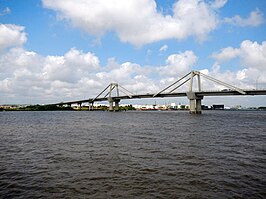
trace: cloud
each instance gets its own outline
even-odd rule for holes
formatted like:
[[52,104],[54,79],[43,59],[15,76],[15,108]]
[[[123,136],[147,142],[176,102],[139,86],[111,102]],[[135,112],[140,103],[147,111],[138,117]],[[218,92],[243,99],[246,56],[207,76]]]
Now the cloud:
[[216,0],[212,2],[211,5],[212,8],[217,9],[221,8],[226,4],[228,0]]
[[[16,47],[4,53],[0,54],[0,84],[1,94],[0,103],[5,102],[5,99],[17,99],[16,103],[49,103],[94,97],[111,82],[117,82],[134,93],[140,94],[157,92],[175,81],[193,68],[197,62],[198,58],[193,51],[186,51],[169,55],[163,66],[142,66],[136,63],[129,62],[117,63],[114,58],[110,58],[106,66],[101,66],[99,58],[91,52],[86,52],[73,48],[68,51],[62,56],[40,56],[36,52],[28,51],[22,48]],[[239,48],[234,49],[239,51],[238,56],[241,61],[246,66],[242,69],[237,71],[222,71],[220,64],[216,61],[211,69],[202,69],[201,72],[236,86],[243,88],[255,89],[255,81],[260,89],[266,83],[265,56],[265,50],[266,42],[259,43],[246,40],[242,42]],[[224,87],[210,82],[202,78],[203,90],[218,89],[223,89]],[[181,88],[186,90],[186,86]]]
[[219,21],[216,13],[216,9],[221,7],[227,2],[215,0],[215,5],[201,0],[180,0],[173,4],[173,15],[164,15],[157,11],[156,2],[153,0],[129,0],[125,1],[115,0],[111,0],[107,1],[103,0],[78,0],[74,1],[70,0],[43,0],[43,7],[57,11],[57,19],[69,21],[74,26],[82,29],[92,35],[99,37],[110,31],[116,32],[121,41],[130,43],[136,46],[140,46],[162,40],[171,39],[175,39],[180,40],[185,39],[191,36],[200,41],[205,40],[210,32],[216,29]]
[[[76,49],[71,49],[62,56],[41,56],[34,52],[25,50],[26,49],[15,47],[17,48],[12,48],[7,52],[0,54],[0,87],[3,91],[2,96],[14,96],[21,100],[26,96],[36,97],[37,102],[44,101],[50,98],[51,99],[58,100],[59,96],[73,97],[76,95],[80,97],[80,93],[84,93],[82,89],[90,87],[93,88],[92,82],[96,82],[97,86],[97,80],[95,77],[95,71],[99,69],[99,58],[90,52],[85,53]],[[83,83],[90,83],[84,85]]]
[[216,52],[212,54],[212,57],[218,61],[221,62],[227,61],[237,57],[239,54],[239,49],[235,49],[231,47],[229,47],[221,49],[219,53]]
[[168,49],[168,45],[164,44],[166,45],[164,45],[158,50],[161,52],[163,52],[167,50]]
[[46,80],[58,80],[64,82],[71,83],[75,83],[80,80],[83,76],[89,76],[89,73],[99,68],[99,61],[98,57],[91,53],[90,52],[84,53],[73,48],[72,48],[63,56],[48,56],[44,59],[44,63],[42,72],[43,76]]
[[239,55],[242,61],[242,65],[249,68],[256,68],[256,69],[265,71],[266,69],[266,41],[264,41],[260,44],[256,42],[253,42],[249,40],[246,40],[242,42],[239,49],[240,51],[240,55]]
[[99,61],[98,57],[94,55],[95,54],[89,52],[85,53],[74,48],[72,48],[63,56],[48,56],[44,58],[44,61],[43,68],[42,72],[44,79],[52,81],[58,80],[64,82],[71,83],[75,83],[79,81],[83,76],[87,76],[92,72],[99,68]]
[[[134,93],[154,93],[167,84],[181,76],[184,72],[188,72],[196,62],[197,58],[192,51],[181,52],[177,54],[173,54],[168,57],[164,66],[142,66],[136,63],[129,62],[119,63],[113,58],[110,58],[106,66],[101,66],[99,58],[94,54],[90,52],[84,52],[73,47],[63,55],[59,56],[52,55],[44,56],[32,51],[28,51],[21,47],[14,47],[0,54],[0,89],[2,90],[0,101],[6,99],[14,99],[18,100],[16,103],[48,103],[94,97],[111,82],[116,82]],[[166,79],[164,83],[159,80]],[[29,95],[32,101],[29,102]]]
[[[61,56],[40,56],[36,52],[28,51],[20,47],[16,47],[8,50],[0,55],[0,86],[1,92],[0,104],[5,99],[14,99],[19,100],[15,103],[45,103],[78,99],[82,99],[95,96],[106,86],[112,82],[117,82],[133,92],[148,92],[148,90],[157,88],[156,84],[149,76],[151,70],[134,63],[126,62],[119,64],[113,59],[109,59],[109,63],[105,66],[100,66],[99,58],[91,52],[86,52],[73,48]],[[28,101],[31,97],[31,102]]]
[[244,27],[248,26],[255,27],[260,25],[265,22],[264,21],[263,13],[258,9],[256,9],[250,13],[249,17],[245,18],[243,18],[238,15],[235,16],[231,18],[226,18],[225,17],[224,22],[232,25]]
[[158,68],[159,73],[163,76],[170,77],[180,77],[186,73],[188,73],[195,64],[196,63],[198,58],[197,57],[194,53],[193,51],[186,51],[178,54],[173,54],[169,56],[168,57],[166,61],[166,65]]
[[247,74],[247,69],[245,69],[238,71],[236,74],[236,79],[238,80],[242,80],[246,78],[247,77],[246,72]]
[[234,58],[240,58],[241,62],[241,63],[244,67],[262,69],[260,70],[265,70],[266,62],[266,41],[264,41],[260,44],[257,42],[253,42],[249,40],[246,40],[241,43],[239,48],[235,48],[229,47],[221,49],[220,52],[216,52],[212,54],[212,56],[216,61],[221,62],[228,61]]
[[[215,65],[216,70],[213,70],[213,74],[219,77],[221,73],[219,64],[225,61],[229,61],[234,58],[239,58],[239,64],[244,68],[235,72],[231,72],[231,75],[224,77],[226,81],[241,85],[244,88],[254,88],[255,82],[259,82],[260,88],[266,87],[266,41],[264,41],[260,44],[257,42],[253,42],[249,40],[246,40],[241,43],[239,48],[235,48],[229,47],[223,49],[218,53],[213,53],[212,57],[216,60],[216,67]],[[228,77],[232,77],[229,80]]]
[[102,88],[108,84],[112,82],[114,82],[118,83],[129,90],[134,93],[145,93],[154,91],[154,90],[158,89],[158,86],[156,86],[156,80],[150,77],[156,68],[157,67],[145,67],[135,63],[129,62],[125,62],[120,64],[116,62],[115,58],[110,58],[112,59],[109,59],[106,67],[102,67],[100,71],[96,73],[96,77],[98,78],[99,82],[102,82]]
[[[214,66],[210,69],[203,69],[199,71],[203,73],[216,79],[226,83],[240,88],[249,89],[253,89],[254,87],[248,84],[248,82],[246,82],[245,75],[245,69],[241,71],[233,72],[235,71],[225,70],[221,70],[221,65],[220,67],[219,63],[216,62],[212,65]],[[201,83],[202,90],[218,90],[229,89],[223,85],[219,84],[202,77],[201,80],[202,85]]]
[[8,14],[12,12],[11,11],[10,8],[7,7],[1,11],[0,12],[0,16],[3,16]]
[[21,99],[27,96],[33,96],[37,95],[37,90],[42,96],[45,89],[46,85],[42,80],[40,76],[41,69],[43,58],[32,51],[27,51],[21,48],[12,48],[7,52],[0,55],[0,88],[7,92],[2,92],[3,97],[7,97],[10,100],[18,98]]
[[24,31],[25,28],[23,26],[19,26],[11,24],[0,24],[0,52],[8,48],[18,46],[22,46],[27,40],[26,34]]
[[[136,63],[129,62],[119,63],[113,58],[110,58],[106,66],[102,66],[98,57],[93,52],[87,52],[74,48],[69,49],[65,54],[57,56],[53,55],[45,56],[39,55],[37,52],[25,50],[22,45],[26,42],[26,34],[23,27],[14,25],[2,25],[3,29],[1,33],[10,31],[12,33],[9,39],[10,43],[7,43],[0,54],[0,86],[1,94],[0,103],[6,102],[5,99],[14,99],[16,103],[49,103],[87,98],[95,96],[111,82],[117,82],[129,90],[135,93],[155,93],[190,71],[194,67],[198,59],[194,52],[189,50],[169,55],[162,66],[142,66]],[[212,55],[215,60],[215,64],[211,70],[203,68],[202,72],[237,86],[244,88],[254,88],[255,81],[259,88],[266,84],[266,41],[261,43],[245,40],[240,44],[239,48],[227,47]],[[220,69],[222,62],[231,60],[238,57],[243,68],[237,71],[224,71]],[[221,87],[210,83],[203,79],[204,89],[217,88]]]
[[[4,53],[0,54],[0,75],[2,74],[2,76],[12,77],[17,69],[26,69],[31,71],[35,73],[40,71],[41,65],[43,61],[42,57],[37,54],[36,53],[31,51],[27,51],[20,47],[15,47]],[[0,80],[2,79],[1,76],[0,76]]]
[[[215,59],[215,63],[213,65],[211,69],[204,69],[200,71],[203,73],[227,83],[245,89],[256,89],[254,88],[262,89],[266,89],[266,41],[259,43],[255,41],[245,40],[241,42],[238,48],[234,48],[230,46],[222,49],[218,52],[213,53],[211,56]],[[225,88],[224,86],[214,83],[213,83],[203,78],[201,78],[203,90],[220,90]],[[223,62],[232,60],[233,59],[237,59],[237,62],[242,68],[238,70],[223,70]]]

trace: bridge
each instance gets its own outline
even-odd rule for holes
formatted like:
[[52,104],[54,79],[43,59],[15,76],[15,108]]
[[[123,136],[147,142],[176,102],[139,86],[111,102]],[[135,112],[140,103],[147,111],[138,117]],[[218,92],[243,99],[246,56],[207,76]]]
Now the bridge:
[[[134,94],[122,86],[116,83],[111,83],[95,97],[83,100],[72,101],[56,103],[51,105],[55,105],[59,106],[76,104],[80,106],[84,103],[89,103],[89,110],[93,110],[93,106],[94,102],[103,101],[109,101],[109,111],[119,111],[119,104],[121,100],[132,99],[154,98],[177,97],[187,97],[190,103],[190,114],[201,114],[201,104],[202,99],[206,96],[245,96],[252,95],[250,96],[259,95],[266,95],[266,90],[261,90],[255,89],[251,90],[239,88],[219,80],[204,74],[198,71],[192,71],[185,75],[170,85],[158,92],[153,94]],[[227,88],[219,91],[202,91],[202,85],[201,78],[204,78],[210,81],[223,86]],[[189,88],[187,92],[177,92],[176,90],[182,86],[187,83],[189,83]],[[196,86],[196,90],[193,90],[193,80],[197,77]],[[120,95],[121,92],[124,95]]]

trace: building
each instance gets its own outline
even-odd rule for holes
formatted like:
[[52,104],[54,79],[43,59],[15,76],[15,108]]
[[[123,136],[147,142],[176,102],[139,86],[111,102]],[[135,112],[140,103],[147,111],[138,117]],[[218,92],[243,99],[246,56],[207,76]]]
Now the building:
[[215,106],[215,104],[212,106],[213,110],[224,110],[224,105],[222,104],[216,104]]

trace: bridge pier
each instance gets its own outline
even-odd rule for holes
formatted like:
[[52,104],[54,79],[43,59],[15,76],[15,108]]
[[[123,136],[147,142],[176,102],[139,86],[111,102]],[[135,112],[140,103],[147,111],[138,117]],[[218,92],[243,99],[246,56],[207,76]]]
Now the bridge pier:
[[112,98],[108,98],[109,106],[109,111],[113,111],[114,110],[113,103],[114,102]]
[[93,111],[94,107],[93,108],[93,103],[89,103],[89,111]]
[[109,106],[109,111],[115,111],[115,112],[119,111],[119,104],[120,100],[119,99],[113,100],[112,98],[108,98]]
[[201,108],[201,99],[190,99],[190,109],[189,113],[192,114],[200,114],[202,113]]
[[114,111],[118,112],[119,110],[119,104],[120,100],[115,100],[115,106]]
[[190,109],[189,113],[192,114],[199,114],[203,113],[201,111],[201,99],[202,101],[203,97],[196,96],[194,92],[189,92],[188,91],[187,96],[190,101]]

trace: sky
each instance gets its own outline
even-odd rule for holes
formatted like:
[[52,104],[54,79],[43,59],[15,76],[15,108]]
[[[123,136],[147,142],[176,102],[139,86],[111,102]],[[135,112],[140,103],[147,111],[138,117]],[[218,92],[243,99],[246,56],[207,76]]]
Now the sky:
[[[117,83],[136,94],[155,93],[161,90],[192,70],[196,70],[225,82],[244,89],[266,89],[266,0],[260,0],[116,0],[0,0],[0,104],[44,104],[64,101],[85,99],[95,97],[111,82]],[[266,106],[266,96],[245,97],[205,97],[203,103],[209,105],[216,103],[222,103],[228,106],[240,105],[245,106]],[[214,84],[206,80],[202,79],[203,90],[220,90],[225,89],[220,85]],[[180,103],[188,103],[186,99],[157,99],[159,103],[173,102]],[[145,100],[132,101],[128,103],[154,103],[154,98],[149,101]],[[187,90],[187,85],[179,89]]]

